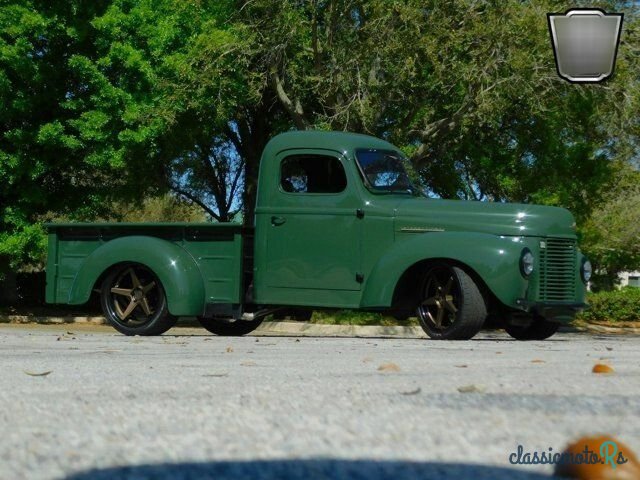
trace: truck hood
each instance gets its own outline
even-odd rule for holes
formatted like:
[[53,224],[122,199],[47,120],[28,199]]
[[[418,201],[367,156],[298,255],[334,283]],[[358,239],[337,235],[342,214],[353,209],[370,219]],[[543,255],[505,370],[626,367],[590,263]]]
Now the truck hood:
[[469,231],[509,236],[575,236],[575,220],[571,213],[564,208],[525,204],[470,201],[443,200],[420,198],[408,198],[401,201],[396,208],[395,230],[399,233],[418,233],[432,231]]

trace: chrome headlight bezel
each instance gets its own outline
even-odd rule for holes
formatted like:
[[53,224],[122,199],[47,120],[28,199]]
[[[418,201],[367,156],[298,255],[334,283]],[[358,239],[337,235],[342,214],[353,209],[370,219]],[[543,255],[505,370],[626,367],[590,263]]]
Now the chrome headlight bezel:
[[581,278],[584,284],[588,284],[592,276],[592,267],[591,262],[586,258],[588,257],[583,257],[582,259],[580,271]]
[[519,263],[520,271],[521,275],[526,279],[530,277],[533,272],[535,268],[535,258],[533,254],[530,249],[525,247],[522,251],[520,257]]

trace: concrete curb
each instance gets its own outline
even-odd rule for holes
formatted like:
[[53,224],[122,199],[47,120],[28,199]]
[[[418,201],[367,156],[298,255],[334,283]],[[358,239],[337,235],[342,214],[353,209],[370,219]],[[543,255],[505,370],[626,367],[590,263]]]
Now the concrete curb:
[[[372,326],[316,324],[312,323],[284,321],[274,322],[264,322],[252,335],[277,335],[335,337],[389,337],[412,338],[427,338],[419,326]],[[0,315],[0,323],[19,324],[51,324],[56,325],[71,324],[107,325],[103,316],[37,316],[15,315]],[[577,326],[570,325],[561,327],[560,332],[581,332],[595,334],[626,335],[640,335],[640,324],[636,326],[627,325],[619,327],[615,327],[596,324],[581,324]],[[187,318],[180,320],[176,328],[200,328],[195,319]]]
[[624,326],[616,327],[608,326],[597,324],[586,324],[573,327],[574,331],[580,332],[584,332],[606,334],[621,334],[640,335],[640,326],[637,327],[633,326]]
[[[335,337],[399,337],[409,338],[426,337],[421,328],[414,326],[370,326],[317,324],[302,322],[281,321],[277,322],[265,321],[251,334],[258,336],[275,335]],[[33,324],[54,325],[71,324],[108,325],[102,316],[50,317],[44,316],[3,315],[0,318],[0,323],[19,324]],[[185,318],[180,320],[176,328],[200,328],[195,318]]]
[[426,336],[420,327],[412,326],[368,326],[346,325],[335,325],[317,324],[302,322],[265,322],[252,334],[257,335],[281,335],[304,336],[333,337],[375,337],[426,338]]
[[39,324],[73,324],[77,323],[81,324],[85,323],[90,324],[107,324],[103,316],[66,316],[62,317],[58,316],[42,316],[20,315],[0,315],[0,323],[23,324],[28,324],[32,323]]

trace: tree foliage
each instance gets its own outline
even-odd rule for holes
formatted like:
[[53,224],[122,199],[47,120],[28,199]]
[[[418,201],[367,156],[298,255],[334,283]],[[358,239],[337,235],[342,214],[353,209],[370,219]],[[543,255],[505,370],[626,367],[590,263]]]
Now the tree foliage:
[[[498,201],[534,202],[569,207],[576,215],[591,253],[611,235],[603,228],[610,223],[606,208],[617,209],[608,181],[621,166],[637,159],[640,97],[638,7],[628,2],[598,2],[606,11],[624,10],[626,15],[615,77],[603,85],[571,85],[557,78],[545,13],[566,11],[567,5],[555,1],[395,0],[207,0],[189,3],[179,0],[116,0],[49,2],[38,0],[14,0],[0,5],[0,174],[6,181],[0,192],[0,254],[20,264],[42,253],[41,230],[33,225],[50,214],[81,219],[104,218],[116,203],[163,195],[169,191],[202,208],[212,220],[226,221],[241,217],[251,223],[260,153],[270,137],[281,131],[310,128],[355,131],[383,137],[400,146],[410,158],[427,193],[443,197]],[[610,263],[608,268],[629,268],[635,261]],[[612,247],[629,250],[629,244]]]
[[[621,46],[618,75],[613,86],[568,84],[557,77],[546,21],[546,12],[565,10],[554,2],[405,1],[401,2],[340,0],[307,2],[259,0],[249,3],[250,21],[266,47],[262,52],[262,67],[296,128],[315,127],[363,132],[387,138],[407,151],[431,193],[444,197],[504,201],[534,202],[567,206],[583,219],[589,212],[592,195],[607,176],[611,135],[608,126],[623,119],[620,110],[614,106],[636,80],[638,68],[634,52]],[[629,40],[635,40],[635,30],[630,29]]]
[[96,201],[105,187],[104,179],[108,174],[102,169],[88,164],[78,152],[79,140],[65,129],[73,115],[68,108],[68,93],[76,87],[67,58],[75,54],[93,50],[94,34],[88,22],[104,9],[105,2],[55,2],[23,1],[5,3],[0,8],[0,141],[0,257],[10,257],[14,264],[31,261],[42,255],[41,228],[32,224],[37,215],[48,210],[72,212],[85,216],[101,206]]
[[607,191],[603,194],[603,198],[582,226],[582,246],[595,268],[594,280],[596,288],[606,288],[614,286],[618,281],[617,275],[620,271],[631,270],[636,270],[640,268],[640,172],[627,164],[617,162],[615,174],[609,182]]

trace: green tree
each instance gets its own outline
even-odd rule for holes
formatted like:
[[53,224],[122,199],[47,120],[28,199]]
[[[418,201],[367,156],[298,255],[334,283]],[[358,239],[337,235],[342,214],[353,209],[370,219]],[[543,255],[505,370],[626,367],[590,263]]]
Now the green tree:
[[[566,5],[548,0],[533,3],[510,0],[499,2],[412,0],[261,0],[243,1],[119,0],[67,3],[18,0],[0,7],[0,97],[7,106],[0,115],[0,174],[10,180],[0,192],[0,253],[22,262],[42,253],[41,233],[31,225],[48,210],[84,220],[107,215],[117,197],[124,202],[161,195],[170,190],[202,208],[214,220],[231,220],[242,207],[244,220],[251,223],[261,150],[273,134],[296,127],[347,130],[377,135],[398,144],[410,157],[427,191],[443,197],[507,201],[529,201],[570,207],[582,224],[598,201],[603,184],[613,170],[612,158],[626,163],[638,153],[638,7],[628,5],[616,76],[604,85],[571,85],[557,78],[546,22],[546,12],[566,10]],[[600,2],[606,10],[617,10],[620,2]]]
[[[614,142],[610,131],[624,117],[619,106],[620,98],[637,84],[638,65],[633,45],[637,37],[637,10],[627,10],[626,33],[628,41],[621,45],[616,78],[606,85],[571,85],[557,78],[545,13],[567,9],[557,2],[478,2],[466,0],[451,1],[319,0],[309,2],[258,0],[248,3],[243,15],[257,33],[261,68],[295,128],[321,128],[364,132],[390,139],[406,151],[431,192],[441,197],[543,203],[570,207],[581,219],[586,217],[609,170],[614,146],[630,135],[627,128],[619,128]],[[611,11],[617,8],[613,1],[601,4]],[[637,124],[637,112],[625,108]]]
[[67,107],[67,93],[78,87],[66,60],[68,56],[91,51],[94,39],[88,22],[105,9],[105,1],[83,2],[78,1],[54,2],[24,0],[3,3],[0,9],[0,175],[2,182],[0,189],[0,275],[10,262],[14,267],[21,263],[37,261],[43,254],[43,230],[34,224],[38,215],[50,210],[65,212],[76,211],[85,214],[100,210],[100,197],[105,193],[103,179],[107,172],[86,163],[78,151],[80,146],[78,139],[68,134],[65,123],[74,116]]
[[602,202],[595,207],[593,212],[582,227],[583,248],[593,263],[594,269],[594,284],[597,289],[610,289],[618,283],[618,274],[624,270],[640,270],[640,172],[627,164],[617,162],[615,174],[607,184],[607,190],[603,197]]
[[[75,55],[69,61],[83,87],[73,93],[75,118],[70,124],[76,137],[88,139],[84,146],[87,157],[99,164],[120,165],[126,186],[137,193],[154,194],[170,189],[201,206],[214,219],[224,221],[232,220],[238,210],[237,196],[243,185],[243,159],[236,154],[226,132],[232,129],[232,109],[248,100],[250,86],[234,72],[242,71],[242,57],[236,53],[242,49],[244,29],[230,21],[233,4],[229,1],[187,3],[176,0],[154,1],[113,1],[105,13],[91,22],[96,34],[95,48],[91,55]],[[207,82],[200,81],[206,75]]]

